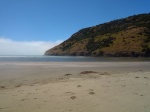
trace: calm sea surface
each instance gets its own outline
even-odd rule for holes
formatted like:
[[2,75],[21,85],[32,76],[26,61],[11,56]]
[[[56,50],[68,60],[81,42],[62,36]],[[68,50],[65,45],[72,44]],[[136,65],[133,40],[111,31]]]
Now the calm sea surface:
[[112,58],[113,57],[88,57],[76,56],[78,57],[72,56],[39,56],[35,55],[37,56],[0,56],[0,62],[122,62],[131,61],[135,62],[133,61],[137,61],[140,62],[138,61],[144,62],[142,61],[148,62],[146,61],[150,62],[150,58],[130,58],[118,57],[120,58],[116,57]]

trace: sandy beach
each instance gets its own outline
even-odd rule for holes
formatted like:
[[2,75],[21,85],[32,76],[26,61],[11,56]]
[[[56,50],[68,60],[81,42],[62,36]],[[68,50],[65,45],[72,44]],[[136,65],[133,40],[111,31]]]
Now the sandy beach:
[[37,62],[33,63],[29,62],[23,63],[15,63],[0,63],[0,112],[150,112],[150,96],[149,98],[150,91],[150,69],[149,71],[150,63],[148,62],[65,62],[39,63]]

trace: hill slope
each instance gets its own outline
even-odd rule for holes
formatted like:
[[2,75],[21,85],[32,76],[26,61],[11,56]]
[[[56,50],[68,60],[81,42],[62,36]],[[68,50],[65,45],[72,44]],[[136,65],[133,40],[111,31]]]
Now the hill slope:
[[45,52],[45,55],[61,55],[82,56],[126,56],[139,57],[137,56],[149,57],[150,55],[150,14],[139,14],[141,15],[136,15],[132,16],[122,19],[115,20],[110,22],[87,28],[82,29],[76,33],[71,36],[70,38],[59,45],[54,47],[55,48],[50,49]]

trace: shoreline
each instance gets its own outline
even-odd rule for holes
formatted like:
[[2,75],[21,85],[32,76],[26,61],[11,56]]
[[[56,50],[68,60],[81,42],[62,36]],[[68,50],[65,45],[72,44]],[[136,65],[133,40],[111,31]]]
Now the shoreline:
[[141,71],[150,72],[149,65],[150,67],[150,63],[148,62],[50,62],[52,63],[46,62],[14,62],[7,62],[3,63],[0,63],[0,85],[3,86],[11,86],[20,85],[20,83],[27,85],[33,84],[43,80],[44,81],[54,79],[52,80],[58,79],[64,77],[65,74],[72,74],[71,77],[77,77],[78,74],[83,71],[93,71],[101,73],[107,72],[110,74],[127,73],[132,72],[136,72]]

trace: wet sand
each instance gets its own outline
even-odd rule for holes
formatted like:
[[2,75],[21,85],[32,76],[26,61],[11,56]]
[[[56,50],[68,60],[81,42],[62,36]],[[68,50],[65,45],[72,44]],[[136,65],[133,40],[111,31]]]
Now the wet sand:
[[35,63],[0,63],[0,112],[56,112],[120,112],[150,112],[150,96],[149,98],[150,90],[150,69],[149,71],[150,63],[148,62],[73,62],[69,62]]

